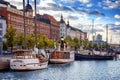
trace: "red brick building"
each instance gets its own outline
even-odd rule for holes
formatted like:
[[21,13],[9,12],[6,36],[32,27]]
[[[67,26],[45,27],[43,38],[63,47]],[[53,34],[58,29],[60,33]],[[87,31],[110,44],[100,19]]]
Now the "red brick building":
[[[58,21],[56,21],[56,19],[52,16],[51,15],[45,14],[44,15],[39,15],[39,14],[37,14],[37,21],[45,24],[44,25],[40,24],[41,27],[44,26],[44,28],[48,28],[50,32],[48,32],[50,34],[50,36],[48,36],[50,39],[58,39],[60,34],[60,29],[59,28],[60,28],[60,26],[59,24]],[[39,31],[42,32],[42,31]],[[42,30],[42,29],[41,29]]]
[[[19,10],[14,6],[12,5],[8,2],[2,0],[1,2],[0,0],[0,15],[4,16],[7,23],[7,27],[9,27],[11,25],[16,29],[18,33],[23,33],[24,31],[24,23],[23,14],[23,10]],[[57,40],[59,37],[59,32],[60,34],[59,27],[60,29],[58,21],[56,21],[54,17],[47,14],[43,14],[45,15],[37,15],[37,22],[36,20],[37,26],[36,24],[37,28],[37,33],[43,34],[47,36],[48,38],[52,39],[56,38]],[[35,24],[34,19],[32,6],[29,4],[29,0],[28,1],[25,8],[25,21],[26,33],[29,34],[33,34],[35,31]]]

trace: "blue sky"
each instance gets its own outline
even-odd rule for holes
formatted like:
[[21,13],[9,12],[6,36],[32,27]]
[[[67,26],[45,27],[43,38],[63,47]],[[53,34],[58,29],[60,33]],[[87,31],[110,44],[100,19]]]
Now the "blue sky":
[[[94,32],[97,34],[101,34],[103,36],[103,40],[105,40],[106,34],[105,36],[106,31],[105,26],[107,24],[109,24],[109,36],[112,36],[114,38],[112,42],[113,43],[119,43],[120,41],[120,9],[120,0],[37,0],[37,13],[42,14],[49,14],[53,16],[59,21],[60,19],[61,14],[62,14],[66,22],[67,22],[68,19],[70,21],[70,25],[74,27],[78,28],[84,31],[88,32],[88,33],[91,37],[90,28],[91,30],[90,26],[92,21],[93,18],[94,20]],[[5,0],[11,2],[11,4],[13,4],[17,6],[17,8],[22,8],[22,0]],[[34,9],[34,5],[33,1],[35,0],[29,0],[31,5],[33,6],[33,10]],[[90,37],[89,39],[91,39]],[[26,1],[27,3],[27,0]]]

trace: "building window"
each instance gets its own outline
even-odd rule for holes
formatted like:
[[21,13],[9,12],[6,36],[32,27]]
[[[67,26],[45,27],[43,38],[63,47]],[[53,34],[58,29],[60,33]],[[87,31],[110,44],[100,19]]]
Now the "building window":
[[2,38],[0,36],[0,42],[2,42]]
[[2,23],[0,23],[0,28],[2,28]]
[[0,35],[2,35],[2,31],[0,29]]

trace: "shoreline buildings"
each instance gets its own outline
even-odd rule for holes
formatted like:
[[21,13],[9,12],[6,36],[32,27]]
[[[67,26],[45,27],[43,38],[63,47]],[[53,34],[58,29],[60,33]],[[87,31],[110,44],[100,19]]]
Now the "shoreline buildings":
[[84,32],[79,29],[72,27],[69,23],[69,22],[68,20],[66,25],[66,22],[64,20],[62,15],[61,14],[60,25],[60,37],[66,38],[64,37],[69,36],[73,39],[75,38],[75,37],[82,40],[87,40],[87,32]]
[[[87,39],[87,33],[80,30],[69,25],[69,21],[68,20],[67,25],[65,22],[61,16],[61,18],[60,22],[56,20],[53,16],[47,14],[43,14],[43,15],[38,14],[35,16],[33,16],[33,9],[29,2],[29,0],[27,0],[27,3],[25,7],[25,21],[26,33],[29,34],[34,34],[35,32],[35,19],[34,19],[36,16],[36,21],[37,33],[39,34],[43,34],[47,36],[47,38],[52,39],[59,39],[63,33],[64,32],[64,35],[65,37],[69,35],[69,36],[73,38],[76,37],[79,39],[80,39],[80,36],[83,40]],[[2,0],[0,2],[0,15],[4,16],[4,17],[6,21],[7,26],[8,28],[11,24],[17,31],[17,33],[23,33],[24,31],[23,13],[23,10],[18,10],[16,6],[12,5],[9,2]],[[64,31],[63,29],[63,27],[65,27]]]
[[[0,15],[4,16],[7,24],[7,28],[8,27],[11,25],[16,29],[18,33],[22,33],[24,32],[24,28],[23,15],[23,10],[19,10],[14,6],[10,4],[10,3],[3,0],[1,1],[0,2]],[[37,33],[43,34],[45,35],[50,39],[54,39],[55,36],[58,40],[59,36],[59,24],[55,18],[54,17],[47,14],[41,15],[38,14],[36,17],[37,17],[37,22],[36,20],[37,28]],[[25,8],[25,21],[26,33],[29,34],[34,34],[35,32],[35,26],[34,17],[36,16],[33,16],[33,11],[32,7],[29,3],[29,0],[28,0]]]

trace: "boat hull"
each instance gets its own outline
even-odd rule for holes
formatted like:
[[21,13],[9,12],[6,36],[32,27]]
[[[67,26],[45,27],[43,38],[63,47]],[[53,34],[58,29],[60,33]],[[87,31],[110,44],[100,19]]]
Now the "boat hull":
[[13,70],[35,70],[47,68],[48,64],[48,61],[44,62],[39,62],[39,60],[37,59],[30,59],[26,60],[28,59],[20,60],[22,59],[15,60],[17,59],[12,59],[10,63],[10,68]]
[[55,51],[57,52],[53,52],[51,55],[50,59],[50,63],[60,64],[73,62],[74,60],[74,52],[72,51],[68,52],[70,51]]
[[60,64],[69,63],[74,61],[74,59],[50,59],[50,63],[56,64]]
[[113,60],[115,58],[112,56],[107,56],[95,55],[89,55],[79,54],[75,54],[75,60]]

